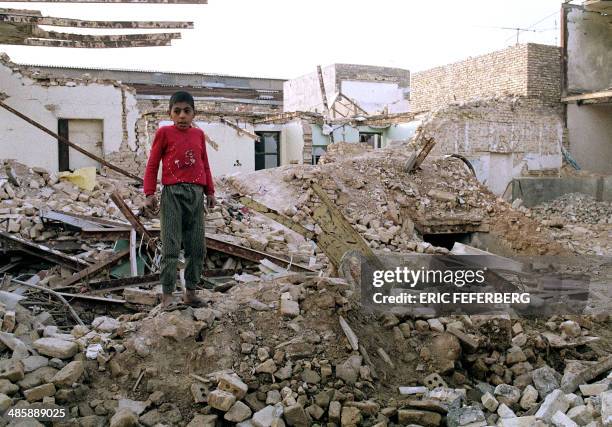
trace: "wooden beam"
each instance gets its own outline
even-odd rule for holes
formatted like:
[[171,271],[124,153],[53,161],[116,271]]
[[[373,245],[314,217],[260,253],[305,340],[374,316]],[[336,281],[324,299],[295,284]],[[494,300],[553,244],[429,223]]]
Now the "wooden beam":
[[607,90],[603,91],[595,92],[574,95],[562,98],[562,102],[569,103],[590,100],[598,100],[608,98],[612,98],[612,90]]
[[315,240],[316,236],[314,232],[307,229],[300,224],[295,222],[291,219],[281,214],[277,211],[266,206],[256,201],[249,197],[241,197],[240,202],[247,207],[268,217],[301,235],[306,238],[311,240]]
[[54,289],[68,287],[73,284],[79,282],[88,278],[103,270],[108,268],[116,264],[124,258],[128,256],[130,251],[127,249],[116,253],[104,260],[75,273],[70,277],[59,283]]
[[328,120],[330,117],[330,113],[329,109],[330,109],[324,84],[323,74],[322,73],[322,69],[320,65],[317,66],[317,71],[320,88],[320,92],[322,97],[324,110],[324,115]]
[[88,151],[73,143],[67,139],[62,137],[30,118],[1,101],[0,102],[0,106],[23,120],[27,122],[58,140],[68,145],[77,151],[94,160],[95,160],[111,169],[137,181],[142,184],[143,179],[124,170],[110,163],[104,159]]
[[0,231],[0,240],[2,240],[10,247],[22,252],[47,260],[52,263],[63,265],[65,267],[75,271],[88,267],[90,264],[83,260],[66,254],[62,252],[50,248],[13,235],[4,231]]
[[25,11],[12,12],[13,9],[5,9],[0,12],[0,22],[5,22],[19,24],[40,25],[44,25],[60,27],[85,28],[106,29],[194,29],[194,24],[190,21],[105,21],[83,20],[70,18],[52,17],[41,16],[39,11],[32,10],[30,14],[26,14]]
[[238,125],[231,122],[223,117],[220,117],[220,121],[226,124],[231,127],[237,131],[239,135],[243,134],[256,141],[260,141],[260,137],[244,129],[239,127]]

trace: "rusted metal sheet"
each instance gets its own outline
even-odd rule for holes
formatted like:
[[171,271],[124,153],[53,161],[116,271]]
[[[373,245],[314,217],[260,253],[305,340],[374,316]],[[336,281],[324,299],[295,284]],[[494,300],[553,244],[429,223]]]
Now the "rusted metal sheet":
[[65,288],[71,285],[86,279],[105,269],[109,268],[128,256],[129,256],[129,249],[127,249],[116,253],[104,260],[96,264],[90,266],[72,275],[71,277],[67,278],[58,284],[58,286],[53,288],[54,289]]
[[268,217],[294,231],[308,239],[315,240],[316,236],[314,232],[307,229],[298,223],[295,222],[289,218],[281,214],[277,211],[266,206],[256,201],[249,197],[243,197],[239,199],[242,204]]
[[91,265],[85,261],[75,257],[65,254],[61,252],[16,236],[4,231],[0,231],[0,239],[8,246],[14,249],[46,260],[53,263],[58,264],[75,271],[78,271]]
[[317,245],[326,253],[333,265],[337,268],[340,266],[343,255],[348,251],[355,250],[362,254],[368,259],[373,260],[377,260],[376,256],[371,249],[355,229],[351,225],[330,199],[323,189],[317,183],[312,183],[311,187],[322,203],[313,210],[312,217],[322,229],[322,233],[317,235]]
[[104,159],[93,154],[84,149],[65,138],[61,137],[41,124],[35,121],[1,101],[0,102],[0,106],[20,118],[46,133],[68,145],[88,157],[108,167],[109,168],[141,183],[143,182],[142,178],[132,174],[110,163]]

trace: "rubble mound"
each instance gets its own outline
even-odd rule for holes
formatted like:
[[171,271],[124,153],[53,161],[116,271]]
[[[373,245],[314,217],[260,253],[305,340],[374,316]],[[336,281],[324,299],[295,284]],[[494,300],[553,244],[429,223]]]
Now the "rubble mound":
[[612,202],[606,201],[598,201],[592,196],[580,193],[569,193],[555,199],[532,208],[535,215],[543,220],[554,221],[560,218],[564,221],[568,223],[603,224],[612,224]]

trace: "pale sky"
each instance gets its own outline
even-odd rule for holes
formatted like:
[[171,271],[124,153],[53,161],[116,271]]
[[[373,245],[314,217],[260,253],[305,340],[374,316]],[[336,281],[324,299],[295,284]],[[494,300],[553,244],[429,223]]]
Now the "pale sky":
[[[516,43],[516,31],[501,29],[497,27],[529,28],[538,32],[520,32],[520,43],[559,44],[561,0],[306,0],[209,0],[209,5],[92,4],[2,3],[3,8],[37,9],[47,16],[100,20],[194,20],[195,30],[183,30],[183,38],[172,42],[170,47],[112,49],[84,49],[25,47],[0,45],[0,50],[8,54],[14,62],[23,63],[164,71],[212,73],[246,76],[292,78],[314,71],[317,65],[348,63],[397,67],[418,71],[504,48]],[[55,27],[58,31],[75,32],[79,30]],[[100,35],[100,31],[86,30],[81,32]]]

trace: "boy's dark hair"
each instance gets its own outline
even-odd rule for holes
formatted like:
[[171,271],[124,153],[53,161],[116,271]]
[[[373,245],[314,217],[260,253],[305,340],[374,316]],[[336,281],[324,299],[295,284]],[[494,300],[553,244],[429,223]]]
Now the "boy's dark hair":
[[174,104],[181,102],[185,102],[187,103],[195,110],[194,100],[193,96],[189,93],[185,91],[178,91],[173,94],[170,99],[169,104],[169,110],[171,110]]

